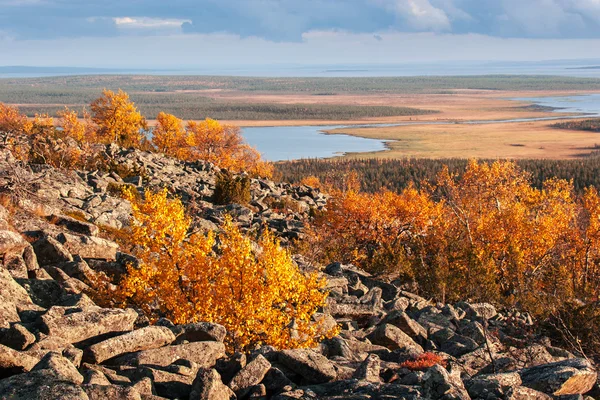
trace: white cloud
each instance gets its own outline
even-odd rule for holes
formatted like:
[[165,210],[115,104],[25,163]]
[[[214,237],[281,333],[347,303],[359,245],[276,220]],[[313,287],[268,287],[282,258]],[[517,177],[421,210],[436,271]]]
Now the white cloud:
[[183,19],[168,19],[144,17],[115,17],[113,20],[118,29],[129,31],[147,31],[160,32],[161,34],[170,33],[182,33],[182,24],[186,22],[191,22],[191,20]]
[[450,30],[451,26],[450,20],[445,11],[432,5],[428,0],[372,0],[377,4],[381,5],[395,14],[400,19],[402,23],[416,30],[429,30],[437,32]]

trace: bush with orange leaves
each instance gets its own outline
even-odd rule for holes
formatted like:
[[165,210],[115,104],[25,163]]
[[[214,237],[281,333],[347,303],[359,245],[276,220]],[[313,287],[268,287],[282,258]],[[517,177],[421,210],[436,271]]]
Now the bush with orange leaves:
[[198,233],[188,234],[191,220],[185,214],[183,204],[177,199],[169,199],[166,190],[156,193],[146,191],[143,202],[134,191],[125,190],[125,197],[132,202],[134,222],[127,234],[134,253],[141,261],[140,267],[130,266],[113,292],[105,281],[99,292],[99,300],[111,301],[121,306],[133,306],[143,309],[153,320],[163,316],[178,324],[199,321],[207,321],[222,324],[228,331],[226,342],[230,350],[248,350],[258,345],[267,344],[282,348],[306,347],[313,346],[322,338],[334,335],[337,330],[324,331],[321,321],[315,320],[314,315],[318,308],[324,305],[327,294],[323,289],[326,283],[315,274],[303,274],[294,263],[288,251],[280,247],[278,241],[268,232],[259,239],[259,250],[255,250],[250,239],[242,234],[229,218],[225,221],[222,234],[210,233],[206,235]]
[[541,190],[530,185],[528,176],[511,162],[480,163],[471,161],[461,179],[443,170],[434,186],[423,184],[421,191],[411,187],[398,194],[386,191],[372,195],[350,190],[338,193],[329,203],[327,212],[315,220],[310,246],[305,246],[324,263],[335,261],[354,263],[372,272],[388,272],[398,274],[407,281],[415,280],[423,294],[444,302],[461,300],[488,301],[512,307],[517,306],[539,316],[547,316],[561,309],[568,299],[586,302],[597,301],[600,297],[600,199],[596,189],[590,188],[581,199],[575,196],[571,182],[555,179],[547,180]]
[[400,368],[406,368],[412,371],[422,371],[427,369],[435,365],[439,365],[445,368],[447,364],[446,360],[437,354],[430,352],[426,352],[419,355],[413,360],[409,360],[404,362],[400,364]]
[[184,128],[183,121],[170,114],[159,113],[156,126],[153,133],[152,143],[160,151],[171,156],[190,161],[201,160],[209,161],[220,167],[235,172],[245,171],[255,176],[271,177],[273,172],[272,164],[262,161],[259,153],[253,148],[244,142],[238,126],[222,124],[217,121],[208,118],[202,122],[188,121]]

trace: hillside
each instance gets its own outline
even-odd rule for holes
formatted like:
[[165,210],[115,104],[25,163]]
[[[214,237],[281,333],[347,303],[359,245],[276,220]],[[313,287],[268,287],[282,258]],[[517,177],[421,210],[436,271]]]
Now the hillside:
[[312,317],[340,327],[338,334],[309,349],[283,349],[261,345],[244,353],[233,353],[226,348],[227,331],[222,325],[201,321],[177,324],[163,318],[151,322],[140,310],[99,307],[91,298],[99,273],[120,277],[135,260],[109,234],[132,224],[132,205],[114,190],[124,184],[138,191],[170,187],[193,212],[193,225],[198,229],[218,230],[226,212],[246,231],[267,225],[284,241],[302,237],[309,210],[326,207],[327,197],[316,189],[252,178],[250,205],[214,204],[213,197],[220,169],[207,162],[186,162],[138,150],[123,150],[109,145],[103,150],[116,164],[145,174],[121,178],[118,174],[93,171],[62,171],[51,167],[19,163],[5,148],[0,159],[0,191],[3,198],[1,244],[3,256],[1,304],[0,398],[16,399],[86,399],[115,398],[141,399],[180,398],[200,399],[259,398],[294,399],[386,398],[437,399],[547,398],[598,391],[596,371],[590,362],[552,344],[549,339],[535,334],[536,323],[529,315],[513,310],[498,310],[490,304],[461,302],[453,304],[434,303],[411,292],[398,282],[388,282],[352,266],[334,263],[325,267],[310,265],[295,257],[302,271],[314,271],[327,280],[328,302]]

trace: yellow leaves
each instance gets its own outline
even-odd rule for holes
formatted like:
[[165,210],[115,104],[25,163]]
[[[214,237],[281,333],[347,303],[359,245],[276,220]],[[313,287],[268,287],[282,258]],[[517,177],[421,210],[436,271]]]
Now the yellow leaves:
[[115,143],[123,147],[139,147],[143,138],[143,130],[147,129],[146,121],[129,98],[128,94],[121,90],[116,93],[112,91],[104,89],[102,96],[98,98],[91,103],[92,117],[93,122],[98,125],[98,139],[104,143]]
[[130,266],[127,273],[112,296],[119,305],[136,305],[153,317],[166,316],[176,323],[199,321],[210,321],[224,325],[228,331],[227,343],[230,349],[246,350],[260,344],[268,344],[283,348],[315,345],[321,336],[334,334],[333,330],[323,332],[321,321],[313,321],[312,317],[318,307],[324,305],[327,294],[322,290],[326,283],[313,274],[303,275],[294,263],[289,252],[281,247],[271,233],[266,233],[260,238],[257,251],[249,239],[227,218],[217,239],[214,233],[188,235],[190,220],[185,214],[183,206],[178,199],[170,199],[166,190],[156,193],[146,192],[143,201],[130,189],[124,191],[124,195],[132,204],[134,223],[128,232],[134,253],[142,261],[139,267]]
[[173,115],[161,112],[157,116],[157,124],[153,131],[153,135],[152,142],[156,147],[158,151],[171,156],[183,159],[187,158],[189,155],[189,149],[188,136],[183,125],[183,121]]

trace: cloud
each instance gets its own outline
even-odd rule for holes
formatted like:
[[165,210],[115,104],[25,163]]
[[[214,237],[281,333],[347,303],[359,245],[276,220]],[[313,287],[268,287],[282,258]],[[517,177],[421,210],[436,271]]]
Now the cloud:
[[0,0],[0,28],[12,37],[19,39],[50,39],[58,37],[76,37],[129,35],[196,34],[229,33],[243,38],[258,37],[275,42],[301,42],[305,33],[313,31],[335,31],[375,35],[387,32],[430,32],[460,34],[478,34],[506,38],[600,38],[600,0],[301,0],[139,0],[135,1],[107,0]]

